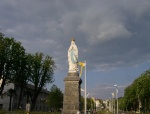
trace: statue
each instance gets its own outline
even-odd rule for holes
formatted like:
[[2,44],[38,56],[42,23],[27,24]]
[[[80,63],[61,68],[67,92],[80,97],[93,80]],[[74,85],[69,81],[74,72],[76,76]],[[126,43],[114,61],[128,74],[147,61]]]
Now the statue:
[[72,37],[70,48],[69,46],[68,54],[68,58],[69,68],[69,72],[78,72],[78,49],[75,43],[75,39],[73,38]]
[[69,46],[68,53],[68,59],[69,69],[68,74],[64,80],[65,84],[65,88],[63,100],[63,109],[62,113],[65,114],[78,114],[81,108],[80,109],[81,95],[81,90],[80,92],[82,80],[80,79],[78,71],[78,49],[75,43],[75,39],[72,38],[70,48]]

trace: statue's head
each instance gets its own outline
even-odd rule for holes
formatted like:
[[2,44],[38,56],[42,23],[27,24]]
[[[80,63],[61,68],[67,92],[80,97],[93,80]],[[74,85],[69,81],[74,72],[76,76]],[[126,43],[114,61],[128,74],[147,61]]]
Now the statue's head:
[[71,38],[71,45],[75,45],[75,39],[73,38]]
[[70,40],[75,42],[75,39],[74,38],[70,38],[72,39]]

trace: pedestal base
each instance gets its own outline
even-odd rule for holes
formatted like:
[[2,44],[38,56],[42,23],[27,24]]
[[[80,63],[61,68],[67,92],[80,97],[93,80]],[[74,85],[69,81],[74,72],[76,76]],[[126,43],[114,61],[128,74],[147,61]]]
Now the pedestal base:
[[65,83],[65,90],[64,94],[63,109],[63,114],[77,114],[77,113],[80,109],[80,95],[81,97],[80,89],[81,79],[79,78],[79,74],[77,73],[68,73],[68,76],[64,79]]

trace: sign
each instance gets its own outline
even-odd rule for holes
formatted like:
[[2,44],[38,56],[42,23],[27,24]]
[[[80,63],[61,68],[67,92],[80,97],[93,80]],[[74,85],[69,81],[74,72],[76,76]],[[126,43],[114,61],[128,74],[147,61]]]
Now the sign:
[[30,104],[28,102],[26,105],[26,111],[29,112],[30,112]]

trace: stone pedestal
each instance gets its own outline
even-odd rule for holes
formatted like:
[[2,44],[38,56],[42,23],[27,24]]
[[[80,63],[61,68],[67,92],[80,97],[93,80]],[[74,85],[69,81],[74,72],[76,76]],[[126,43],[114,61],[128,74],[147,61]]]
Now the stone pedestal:
[[77,113],[80,109],[80,96],[81,98],[80,86],[82,82],[80,78],[78,73],[68,73],[68,76],[64,79],[65,83],[64,99],[63,102],[63,114],[77,114]]

